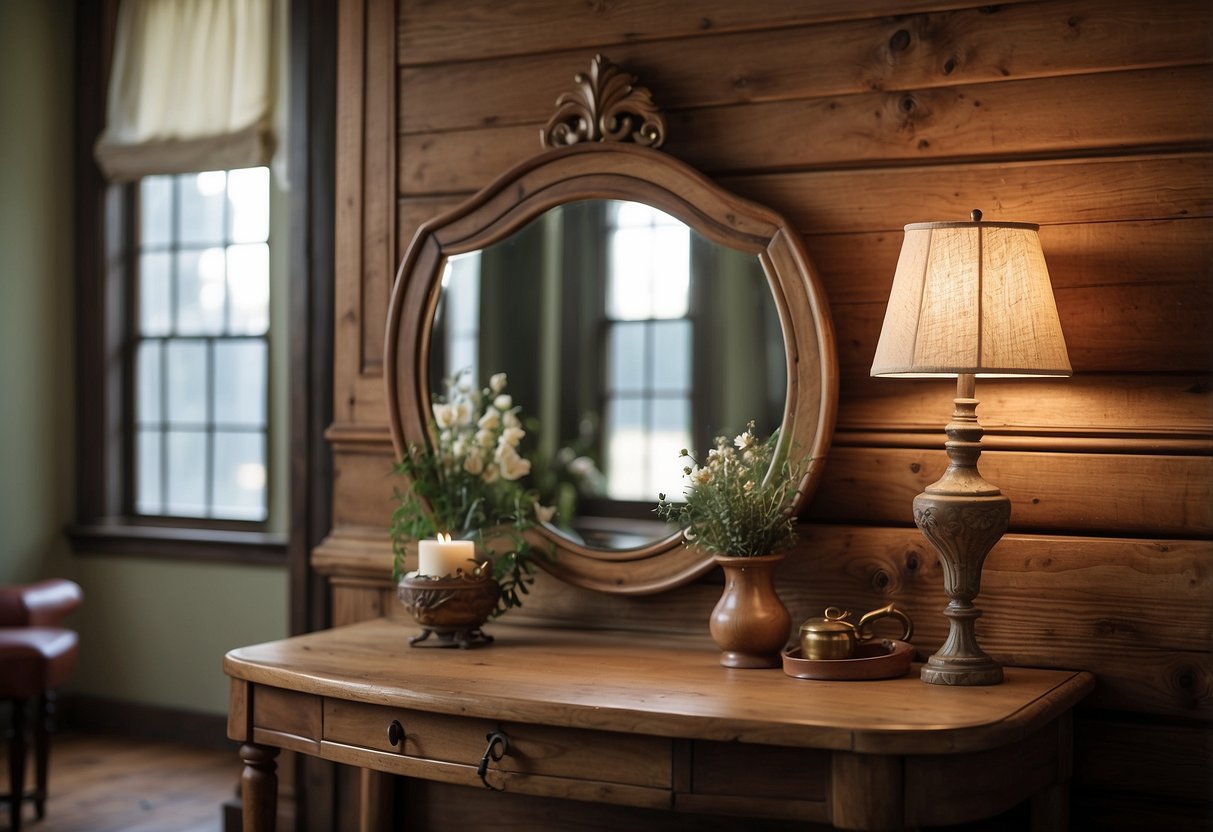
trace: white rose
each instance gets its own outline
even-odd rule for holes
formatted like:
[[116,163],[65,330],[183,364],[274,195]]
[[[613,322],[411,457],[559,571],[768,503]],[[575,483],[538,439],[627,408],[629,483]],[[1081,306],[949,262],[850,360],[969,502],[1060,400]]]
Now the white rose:
[[536,519],[541,523],[549,523],[554,519],[556,512],[555,506],[545,506],[541,505],[537,502],[533,502],[533,508]]
[[494,407],[501,411],[509,411],[512,406],[512,399],[510,395],[506,394],[501,394],[496,396],[493,402]]
[[432,406],[435,421],[440,429],[450,428],[454,423],[454,410],[450,405],[443,403],[439,403]]
[[516,414],[512,411],[508,411],[503,414],[502,418],[503,424],[507,427],[519,427],[521,423]]
[[518,427],[507,427],[502,433],[499,439],[499,446],[508,446],[515,449],[526,433],[522,428]]
[[473,476],[479,476],[484,470],[484,461],[482,455],[478,450],[474,450],[464,461],[463,467],[465,471]]
[[493,431],[498,429],[501,425],[500,412],[490,407],[478,421],[478,425],[481,429]]
[[507,384],[507,377],[506,373],[496,373],[491,376],[489,383],[490,388],[494,394],[500,394],[505,388]]
[[487,484],[493,484],[498,478],[500,473],[496,465],[491,464],[484,468],[480,478]]
[[470,425],[473,418],[473,409],[471,403],[468,399],[464,398],[455,403],[453,416],[454,422],[458,425]]
[[482,429],[477,431],[474,438],[477,444],[483,448],[490,448],[496,443],[495,435],[492,430]]
[[499,445],[495,456],[502,477],[507,480],[512,481],[518,480],[529,473],[531,468],[531,463],[521,457],[513,447],[508,445]]

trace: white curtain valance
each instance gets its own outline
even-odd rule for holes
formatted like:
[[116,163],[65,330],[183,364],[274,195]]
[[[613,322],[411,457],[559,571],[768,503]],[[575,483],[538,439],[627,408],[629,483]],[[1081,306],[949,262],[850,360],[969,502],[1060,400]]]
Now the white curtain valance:
[[274,154],[275,74],[274,0],[120,0],[108,98],[106,127],[96,144],[95,157],[110,181],[127,181],[147,175],[249,167],[269,164]]

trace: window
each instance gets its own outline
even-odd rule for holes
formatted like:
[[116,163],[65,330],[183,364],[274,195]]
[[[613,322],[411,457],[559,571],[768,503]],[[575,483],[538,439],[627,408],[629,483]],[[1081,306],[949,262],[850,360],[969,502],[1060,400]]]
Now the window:
[[608,497],[617,500],[651,500],[653,493],[680,493],[682,486],[682,461],[678,459],[680,449],[691,446],[692,322],[689,318],[690,230],[683,224],[656,209],[636,203],[612,202],[607,297],[607,329],[608,351],[605,400],[605,448]]
[[137,321],[134,350],[133,461],[134,515],[264,521],[267,517],[267,433],[269,354],[269,170],[261,168],[146,177],[140,181],[136,279]]

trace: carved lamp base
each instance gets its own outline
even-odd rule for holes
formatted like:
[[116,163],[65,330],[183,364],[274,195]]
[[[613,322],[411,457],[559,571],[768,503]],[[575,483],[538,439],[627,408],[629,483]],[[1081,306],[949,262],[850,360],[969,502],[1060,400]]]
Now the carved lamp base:
[[1006,531],[1011,513],[1010,500],[997,488],[983,479],[977,469],[982,432],[975,415],[977,400],[972,397],[973,376],[961,376],[952,421],[946,426],[949,466],[941,478],[913,500],[915,523],[937,551],[944,571],[944,589],[951,602],[943,612],[949,621],[949,633],[942,647],[929,660],[920,673],[924,683],[948,685],[991,685],[1003,682],[1002,667],[982,650],[976,640],[975,623],[981,613],[972,602],[980,592],[981,570],[987,555]]
[[920,678],[927,683],[949,685],[988,685],[1001,683],[1003,679],[1002,667],[981,649],[976,640],[975,623],[982,613],[972,603],[980,588],[981,569],[986,556],[1007,528],[1010,515],[1010,500],[1002,495],[976,497],[923,493],[914,500],[914,514],[917,525],[939,553],[945,576],[945,590],[951,600],[944,612],[949,621],[949,632],[945,642],[923,667]]

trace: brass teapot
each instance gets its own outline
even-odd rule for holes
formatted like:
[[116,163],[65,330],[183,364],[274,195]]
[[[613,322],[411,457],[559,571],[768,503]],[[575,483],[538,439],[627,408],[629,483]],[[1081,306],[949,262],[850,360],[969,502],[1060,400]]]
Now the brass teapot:
[[851,613],[832,606],[824,610],[824,617],[810,618],[801,625],[799,633],[802,658],[813,660],[829,660],[852,658],[859,644],[872,638],[873,634],[868,626],[871,622],[888,617],[896,618],[903,623],[903,632],[899,640],[908,641],[913,633],[913,624],[906,614],[890,603],[882,607],[868,612],[861,616],[857,624],[852,624],[848,619]]

